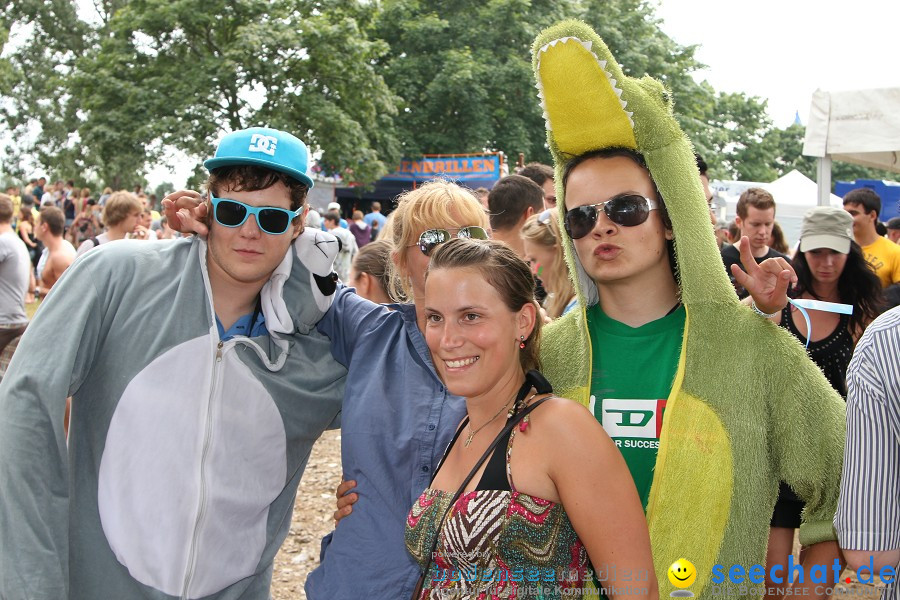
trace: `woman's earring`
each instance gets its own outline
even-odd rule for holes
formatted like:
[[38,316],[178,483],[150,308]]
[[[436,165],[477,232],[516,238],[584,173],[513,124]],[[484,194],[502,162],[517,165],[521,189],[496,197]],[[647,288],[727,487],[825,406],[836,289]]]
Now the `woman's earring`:
[[519,348],[522,349],[526,348],[525,347],[525,336],[521,334],[520,339]]

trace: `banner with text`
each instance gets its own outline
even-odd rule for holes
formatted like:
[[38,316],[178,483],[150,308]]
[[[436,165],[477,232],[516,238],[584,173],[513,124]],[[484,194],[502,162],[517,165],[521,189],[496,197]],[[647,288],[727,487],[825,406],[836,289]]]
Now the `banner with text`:
[[500,178],[500,165],[499,154],[491,155],[426,156],[416,160],[403,160],[396,171],[387,175],[382,179],[400,181],[425,181],[443,176],[455,181],[478,180],[496,180]]

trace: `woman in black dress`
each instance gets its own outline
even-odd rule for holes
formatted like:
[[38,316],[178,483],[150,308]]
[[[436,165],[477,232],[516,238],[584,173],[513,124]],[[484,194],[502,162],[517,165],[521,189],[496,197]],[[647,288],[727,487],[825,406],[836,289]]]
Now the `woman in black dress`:
[[[846,373],[854,347],[866,327],[879,313],[882,303],[882,290],[880,280],[865,260],[861,249],[852,236],[853,218],[841,208],[824,206],[812,209],[804,216],[799,249],[792,261],[798,280],[792,297],[853,305],[852,315],[809,310],[809,327],[798,309],[790,304],[770,319],[789,331],[806,345],[811,359],[817,364],[836,391],[846,398]],[[767,578],[773,565],[787,565],[787,560],[793,549],[794,530],[800,526],[800,514],[804,505],[789,486],[782,482],[772,518],[767,555]],[[767,588],[786,588],[786,584],[779,585],[767,580]]]

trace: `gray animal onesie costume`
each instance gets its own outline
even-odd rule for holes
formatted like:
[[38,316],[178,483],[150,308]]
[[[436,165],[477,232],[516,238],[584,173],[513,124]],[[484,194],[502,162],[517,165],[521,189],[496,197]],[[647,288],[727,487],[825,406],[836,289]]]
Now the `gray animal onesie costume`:
[[[329,276],[337,245],[328,233],[308,229],[300,235],[261,291],[261,308],[269,335],[219,340],[207,274],[205,242],[198,238],[168,242],[119,241],[105,245],[79,258],[51,292],[21,342],[0,388],[0,594],[3,599],[268,599],[274,557],[288,531],[296,490],[314,442],[327,427],[337,425],[346,372],[330,355],[330,341],[314,328],[332,300],[335,281]],[[65,397],[73,396],[68,450],[63,431]]]

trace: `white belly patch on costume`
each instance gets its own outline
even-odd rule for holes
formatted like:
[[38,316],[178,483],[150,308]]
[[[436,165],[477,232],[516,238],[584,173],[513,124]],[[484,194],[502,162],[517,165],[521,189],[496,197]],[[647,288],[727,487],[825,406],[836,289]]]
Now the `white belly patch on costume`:
[[226,348],[214,370],[214,345],[208,335],[182,343],[154,360],[127,385],[112,417],[99,470],[98,505],[103,531],[118,560],[137,581],[173,596],[183,596],[187,584],[187,597],[198,598],[212,594],[254,573],[266,544],[268,508],[286,485],[286,433],[280,412],[268,392],[231,348]]

